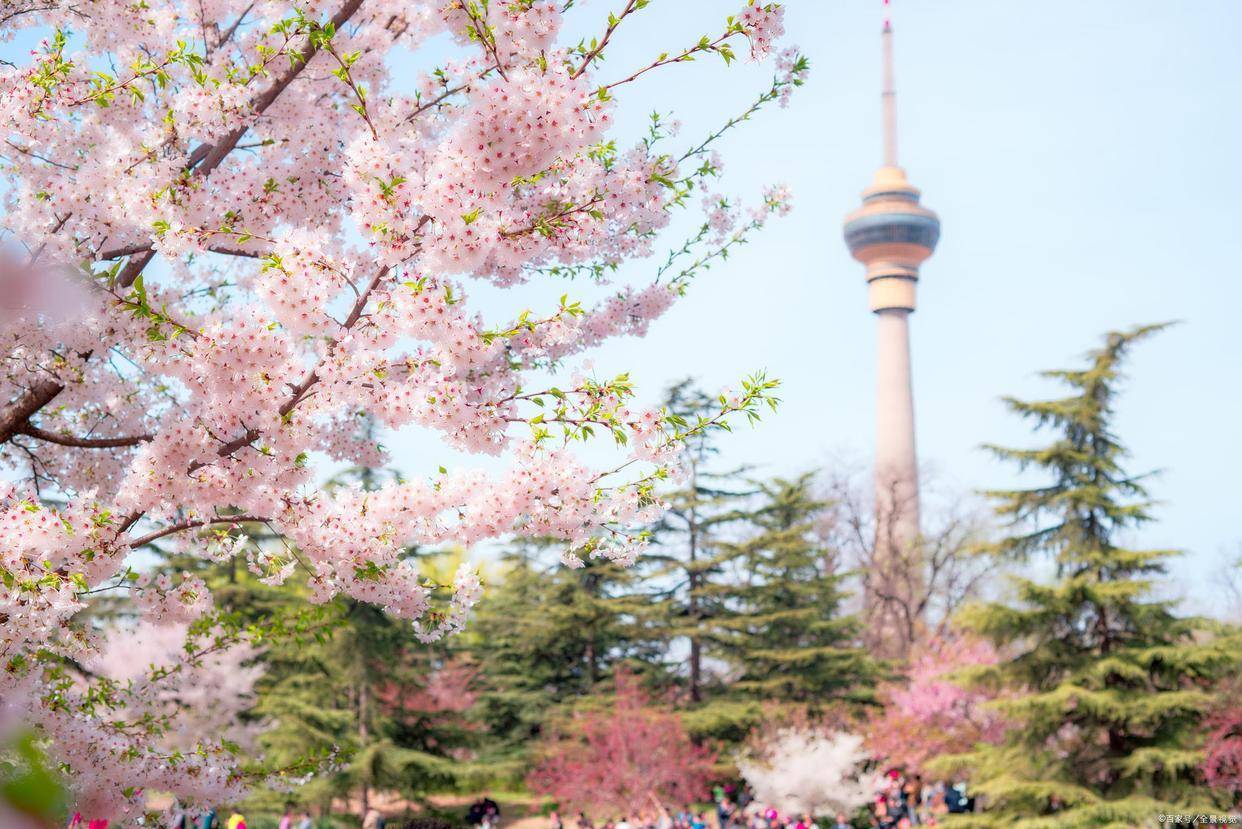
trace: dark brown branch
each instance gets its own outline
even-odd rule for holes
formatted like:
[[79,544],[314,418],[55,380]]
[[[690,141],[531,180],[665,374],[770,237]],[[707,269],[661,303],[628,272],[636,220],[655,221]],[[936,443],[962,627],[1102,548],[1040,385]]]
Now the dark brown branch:
[[[101,261],[115,259],[140,253],[147,253],[151,251],[151,243],[139,243],[119,248],[103,250],[97,255],[97,259]],[[212,245],[207,248],[208,252],[229,256],[248,258],[262,258],[268,254],[260,251],[249,251],[238,248],[221,245]]]
[[[297,59],[286,73],[255,99],[253,107],[256,116],[261,115],[272,105],[279,96],[296,78],[319,50],[309,42],[300,52]],[[195,173],[204,176],[209,175],[235,147],[247,130],[248,126],[241,126],[234,129],[217,144],[206,152],[201,165],[195,168]],[[362,5],[363,0],[348,0],[345,4],[332,18],[332,22],[337,30],[341,30]]]
[[57,379],[49,377],[39,380],[23,394],[0,410],[0,443],[8,442],[19,431],[21,426],[26,423],[31,416],[49,403],[65,388]]
[[727,32],[707,44],[698,44],[673,57],[662,56],[651,63],[620,80],[606,85],[603,89],[610,90],[616,87],[633,81],[650,71],[665,65],[692,60],[694,55],[699,52],[716,50],[722,43],[739,32],[735,30]]
[[581,205],[571,206],[555,213],[541,216],[534,223],[516,230],[501,230],[500,237],[507,239],[529,234],[537,231],[542,228],[557,229],[557,222],[579,214],[589,213],[594,207],[603,201],[603,197],[597,193],[590,201]]
[[503,63],[499,55],[494,31],[473,9],[462,2],[457,2],[457,8],[465,14],[469,20],[471,27],[477,35],[485,50],[490,56],[496,65],[496,69],[504,80],[509,80],[503,68]]
[[77,169],[70,165],[62,163],[46,157],[26,148],[21,147],[11,141],[6,139],[5,143],[10,147],[20,153],[59,168],[72,171]]
[[591,64],[603,51],[623,19],[633,12],[636,6],[636,0],[629,0],[620,14],[613,17],[604,34],[599,40],[597,46],[587,54],[581,65],[571,74],[570,78],[576,78],[588,69]]
[[261,259],[269,254],[263,251],[251,251],[230,247],[218,245],[213,245],[207,248],[209,252],[221,255],[244,258]]
[[85,438],[52,432],[41,428],[27,422],[17,429],[17,433],[30,436],[43,441],[60,445],[81,448],[114,448],[132,446],[151,441],[154,436],[146,434],[125,437],[105,438]]
[[150,250],[151,246],[150,242],[141,242],[117,248],[103,250],[96,254],[96,259],[102,261],[120,258],[130,256],[138,253],[142,253]]
[[494,64],[477,73],[469,82],[463,83],[455,87],[447,87],[440,95],[417,108],[405,119],[405,123],[411,123],[424,112],[439,105],[448,98],[456,94],[469,91],[474,81],[482,79],[492,72],[499,69],[499,64]]
[[219,36],[218,42],[215,44],[215,48],[219,49],[229,41],[233,37],[237,30],[254,6],[252,2],[239,16],[229,29]]
[[76,5],[57,2],[50,2],[43,4],[34,4],[22,8],[18,3],[6,3],[6,11],[0,18],[0,27],[7,27],[11,20],[26,14],[57,10],[63,7],[71,13],[83,18]]

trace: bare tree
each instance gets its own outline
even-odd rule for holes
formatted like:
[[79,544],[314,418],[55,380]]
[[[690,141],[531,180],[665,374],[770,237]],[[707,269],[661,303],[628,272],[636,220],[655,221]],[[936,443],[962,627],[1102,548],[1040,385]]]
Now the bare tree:
[[1221,552],[1217,563],[1212,574],[1212,582],[1220,589],[1221,597],[1218,615],[1227,621],[1236,622],[1242,621],[1242,543],[1237,543],[1228,549]]
[[827,477],[825,499],[831,505],[823,528],[828,548],[841,551],[838,565],[855,571],[862,601],[865,643],[880,655],[904,660],[918,642],[946,634],[957,608],[980,593],[986,578],[995,571],[994,560],[979,553],[988,525],[983,515],[960,497],[950,499],[945,505],[923,510],[923,531],[911,542],[900,534],[902,501],[894,493],[886,500],[893,512],[877,517],[874,498],[863,494],[871,489],[861,485],[858,474],[840,474]]

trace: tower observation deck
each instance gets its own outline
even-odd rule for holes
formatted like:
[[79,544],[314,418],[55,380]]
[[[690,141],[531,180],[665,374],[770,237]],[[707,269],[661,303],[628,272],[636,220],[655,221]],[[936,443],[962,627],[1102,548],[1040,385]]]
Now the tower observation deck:
[[863,205],[846,218],[844,226],[845,241],[853,257],[865,265],[871,311],[878,312],[892,308],[912,312],[916,306],[915,289],[921,264],[932,254],[939,239],[940,223],[935,213],[920,204],[920,191],[909,183],[904,172],[897,164],[896,110],[891,22],[886,17],[882,31],[884,84],[882,93],[883,113],[884,162],[875,175],[873,183],[862,193]]

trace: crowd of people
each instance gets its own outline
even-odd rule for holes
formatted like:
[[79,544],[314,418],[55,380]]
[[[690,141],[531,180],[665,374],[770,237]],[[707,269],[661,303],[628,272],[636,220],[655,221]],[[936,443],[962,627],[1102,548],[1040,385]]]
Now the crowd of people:
[[[567,822],[557,811],[550,812],[550,829],[856,829],[857,825],[846,812],[837,812],[825,826],[813,814],[784,812],[753,799],[748,791],[731,786],[717,786],[713,791],[714,806],[698,810],[688,805],[672,812],[653,797],[650,808],[597,823],[583,811]],[[895,768],[884,775],[864,818],[867,829],[911,829],[916,826],[936,827],[946,814],[974,812],[974,800],[966,795],[964,785],[942,782],[926,783],[919,774],[905,775]],[[169,829],[247,829],[246,818],[237,811],[224,819],[215,809],[196,812],[176,811],[168,822]],[[499,829],[501,807],[492,799],[484,796],[471,804],[465,816],[466,824],[477,829]],[[279,820],[278,829],[313,829],[314,822],[309,812],[289,805]],[[75,813],[67,829],[110,829],[108,820],[87,820]],[[385,818],[374,808],[366,810],[361,829],[387,829]]]
[[[224,818],[214,809],[206,809],[195,812],[184,810],[178,810],[173,813],[169,822],[169,829],[248,829],[245,816],[237,811],[232,812],[228,818]],[[307,810],[296,811],[292,805],[287,805],[278,823],[278,829],[313,829],[313,819]]]
[[[754,800],[747,791],[730,786],[718,786],[713,790],[714,808],[700,810],[685,806],[674,813],[653,799],[651,808],[606,820],[597,825],[586,813],[580,811],[570,824],[557,812],[550,813],[550,829],[855,829],[857,825],[846,812],[837,812],[825,826],[813,814],[784,812]],[[974,810],[974,800],[966,796],[964,785],[939,781],[928,784],[917,774],[905,776],[898,770],[891,770],[884,775],[864,818],[867,829],[910,829],[917,826],[932,827],[939,825],[947,814],[970,812]]]
[[946,814],[974,812],[974,798],[967,797],[964,784],[952,784],[940,781],[928,784],[917,774],[906,776],[896,769],[887,772],[870,808],[871,828],[876,829],[908,829],[915,826],[937,826]]

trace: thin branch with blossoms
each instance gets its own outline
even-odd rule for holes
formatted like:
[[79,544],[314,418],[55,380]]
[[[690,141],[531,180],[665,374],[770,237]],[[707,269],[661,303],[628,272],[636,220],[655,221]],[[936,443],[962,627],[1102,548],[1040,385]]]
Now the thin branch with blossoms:
[[623,20],[633,13],[648,6],[649,0],[627,0],[626,4],[619,13],[610,13],[606,30],[601,37],[592,39],[590,47],[582,50],[584,54],[580,65],[573,71],[572,76],[577,77],[587,70],[593,63],[599,59]]
[[774,76],[771,87],[760,94],[748,108],[738,115],[731,118],[697,145],[685,151],[678,160],[684,161],[706,153],[709,147],[731,130],[747,121],[769,103],[775,100],[786,102],[788,93],[793,89],[803,85],[810,67],[809,60],[795,50],[790,50],[789,54],[782,54],[781,62],[788,65],[781,72]]

